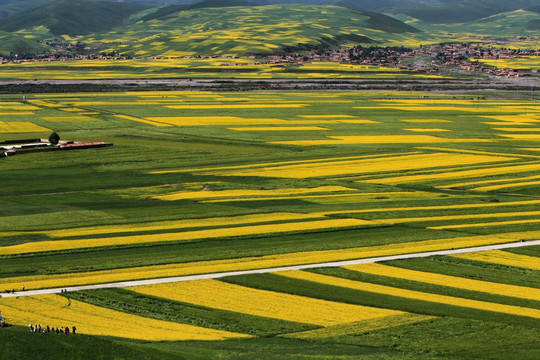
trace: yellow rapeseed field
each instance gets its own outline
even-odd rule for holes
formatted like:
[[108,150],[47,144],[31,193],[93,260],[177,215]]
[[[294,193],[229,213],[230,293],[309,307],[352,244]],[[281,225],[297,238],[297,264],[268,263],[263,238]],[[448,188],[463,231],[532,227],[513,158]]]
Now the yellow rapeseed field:
[[68,229],[53,230],[41,233],[56,238],[61,238],[79,236],[88,236],[104,234],[114,234],[179,229],[209,227],[218,227],[280,221],[302,220],[313,219],[322,219],[324,215],[319,213],[308,214],[284,212],[278,213],[265,213],[226,217],[221,217],[196,219],[177,220],[143,223],[120,225],[114,225],[87,227]]
[[347,267],[346,268],[365,273],[375,275],[384,276],[445,286],[462,289],[490,293],[499,295],[526,299],[540,301],[540,289],[476,280],[459,277],[445,275],[427,272],[411,270],[374,263],[370,264],[365,264]]
[[137,267],[109,270],[62,274],[38,275],[4,278],[0,284],[0,289],[20,288],[23,283],[27,289],[49,288],[100,283],[107,283],[130,280],[179,276],[209,273],[219,273],[244,270],[274,268],[284,266],[319,263],[421,252],[447,250],[453,247],[459,248],[517,241],[521,239],[535,239],[540,236],[540,232],[519,232],[502,234],[498,236],[488,235],[471,236],[456,238],[433,240],[365,247],[330,250],[300,252],[254,257],[248,257],[163,265]]
[[[535,171],[540,171],[540,165],[538,162],[519,165],[512,165],[491,167],[468,170],[462,170],[446,171],[439,173],[431,174],[411,175],[397,176],[367,180],[364,182],[394,185],[404,183],[416,182],[421,181],[439,180],[460,179],[476,177],[484,177],[494,175],[508,174]],[[504,161],[506,158],[500,157],[500,161]],[[511,160],[507,158],[506,160]]]
[[15,325],[25,326],[29,324],[58,327],[76,326],[77,332],[87,335],[111,336],[150,341],[212,340],[222,340],[230,338],[245,338],[251,336],[242,334],[210,329],[189,325],[152,319],[108,309],[69,299],[56,295],[45,295],[41,296],[1,299],[2,314],[8,323]]
[[145,120],[150,120],[148,121],[177,126],[219,126],[248,125],[267,125],[280,124],[284,125],[289,123],[286,120],[270,118],[244,118],[229,116],[207,116],[203,117],[146,117]]
[[274,104],[260,104],[254,103],[252,104],[227,104],[205,105],[172,105],[166,107],[173,109],[243,109],[266,108],[300,108],[308,106],[307,104],[282,104],[278,103]]
[[422,217],[401,218],[383,219],[379,219],[375,221],[387,224],[392,224],[414,222],[441,221],[455,220],[480,219],[487,218],[508,217],[531,216],[535,216],[540,215],[540,211],[526,211],[522,212],[511,212],[495,213],[475,214],[453,215]]
[[[419,300],[461,307],[471,308],[481,310],[535,318],[540,320],[540,310],[535,309],[487,302],[443,295],[434,294],[411,290],[345,279],[323,275],[300,271],[291,271],[277,274],[286,277],[347,288],[410,299]],[[357,270],[356,266],[347,266],[346,268],[353,270]]]
[[182,192],[159,196],[155,196],[155,198],[162,200],[198,199],[201,198],[218,198],[222,197],[229,198],[262,196],[260,197],[271,196],[296,195],[313,194],[322,192],[327,193],[331,193],[349,191],[347,192],[355,191],[355,189],[338,186],[320,186],[322,187],[308,188],[291,188],[281,189],[259,190],[251,190],[247,189],[243,190],[202,191],[190,191]]
[[343,324],[317,329],[301,332],[283,335],[283,337],[310,340],[321,340],[341,336],[352,335],[356,335],[377,330],[400,326],[422,322],[437,318],[433,316],[420,315],[409,313],[395,315],[361,321],[347,324]]
[[138,118],[133,116],[123,115],[116,115],[114,116],[122,119],[134,121],[148,124],[160,127],[164,127],[171,126],[170,124],[162,123],[156,121],[152,121],[147,119]]
[[[372,158],[354,160],[334,161],[322,161],[313,163],[285,165],[279,166],[265,167],[261,169],[254,169],[223,171],[217,171],[221,175],[270,177],[291,178],[323,177],[352,174],[361,174],[378,173],[388,171],[401,171],[432,168],[447,166],[469,165],[514,160],[514,158],[508,157],[500,157],[484,155],[443,153],[434,153],[430,154],[415,154],[396,156],[387,156]],[[367,182],[378,182],[378,180],[367,180]],[[535,166],[540,168],[540,164]]]
[[237,127],[227,128],[230,130],[242,132],[249,131],[318,131],[329,130],[331,129],[315,126],[290,126],[282,127],[284,126],[279,127],[275,126],[276,127]]
[[516,254],[509,252],[498,250],[493,250],[491,251],[479,252],[473,253],[453,255],[453,257],[496,264],[523,268],[540,271],[540,258],[531,256]]
[[77,116],[53,116],[41,117],[41,119],[46,121],[53,122],[76,122],[83,121],[81,122],[88,121],[99,121],[98,119],[87,116],[81,115]]
[[94,238],[78,240],[65,240],[33,242],[9,246],[0,247],[0,254],[4,255],[30,253],[99,247],[149,243],[162,242],[185,241],[220,238],[223,237],[233,237],[266,234],[313,230],[331,229],[348,227],[372,225],[372,222],[358,219],[328,219],[326,220],[318,220],[290,223],[268,224],[204,230],[198,230],[161,234],[154,234],[110,237],[106,238]]
[[196,305],[284,320],[323,326],[328,326],[384,317],[393,315],[402,314],[402,312],[357,305],[346,304],[275,292],[255,289],[214,280],[199,280],[196,281],[144,286],[130,288],[130,290],[147,295],[160,297],[176,301],[186,302]]
[[493,185],[485,186],[474,188],[471,190],[478,191],[492,191],[511,188],[527,186],[533,186],[538,185],[540,184],[540,180],[535,180],[537,181],[519,181],[505,184]]
[[474,143],[485,142],[490,142],[493,140],[474,138],[469,139],[465,138],[444,138],[428,135],[391,135],[365,136],[329,136],[328,139],[320,140],[299,140],[275,141],[269,143],[276,144],[294,145],[303,146],[330,145],[372,144],[417,144],[440,143],[465,143],[470,142]]
[[41,126],[35,124],[31,122],[8,122],[0,121],[0,133],[26,133],[43,132],[47,132],[52,131]]

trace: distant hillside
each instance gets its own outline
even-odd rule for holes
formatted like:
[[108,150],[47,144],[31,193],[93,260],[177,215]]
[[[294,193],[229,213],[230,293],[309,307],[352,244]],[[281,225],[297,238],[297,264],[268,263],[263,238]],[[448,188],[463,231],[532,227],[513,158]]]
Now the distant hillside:
[[132,14],[148,8],[147,6],[130,3],[102,2],[92,2],[85,0],[58,0],[38,7],[34,9],[27,10],[3,20],[0,26],[0,30],[11,32],[34,27],[43,26],[47,27],[53,35],[69,35],[71,36],[89,34],[93,32],[100,32],[109,30],[116,26],[122,25]]
[[[331,0],[327,3],[334,5],[341,6],[353,9],[361,10],[378,11],[382,9],[389,8],[411,6],[418,6],[419,4],[426,5],[440,4],[443,2],[436,0]],[[445,2],[451,1],[453,0],[442,0]]]
[[34,41],[17,36],[13,34],[2,31],[0,31],[0,55],[8,55],[12,53],[22,56],[26,54],[35,54],[43,52],[49,48],[44,45],[38,43]]
[[[395,15],[398,19],[419,29],[433,36],[437,36],[437,34],[459,34],[464,41],[471,35],[471,40],[477,39],[478,35],[502,38],[539,35],[540,33],[531,33],[531,31],[539,31],[534,26],[540,18],[537,13],[523,10],[516,10],[514,11],[498,14],[470,22],[455,24],[430,24],[426,22],[403,15]],[[539,41],[533,42],[525,47],[536,48]],[[512,46],[512,42],[507,45]]]
[[37,7],[51,1],[52,0],[0,0],[0,18],[5,18],[25,10]]
[[530,20],[526,25],[526,30],[531,31],[533,31],[540,30],[540,19],[533,19],[535,20]]
[[535,6],[525,9],[528,11],[533,12],[540,13],[540,5],[536,6]]
[[362,14],[369,17],[368,24],[371,29],[379,30],[390,33],[404,33],[408,32],[411,33],[418,32],[421,31],[396,19],[386,15],[374,12],[368,11],[361,11]]
[[171,5],[163,7],[156,11],[152,13],[141,18],[142,21],[148,21],[156,19],[162,19],[175,13],[182,11],[197,9],[210,8],[219,8],[239,6],[253,6],[257,4],[242,0],[204,0],[192,4],[184,5]]
[[469,22],[494,15],[538,5],[538,0],[514,0],[510,1],[506,0],[454,0],[446,5],[426,6],[402,7],[393,10],[394,13],[403,13],[414,18],[430,23],[436,24],[457,23]]
[[[160,17],[153,16],[153,20],[143,21],[116,28],[108,32],[96,33],[76,39],[90,43],[96,42],[110,44],[110,49],[126,55],[146,57],[151,56],[162,56],[171,57],[205,55],[233,55],[278,53],[282,51],[318,50],[345,45],[384,43],[399,45],[412,41],[411,34],[419,34],[418,30],[388,16],[371,12],[358,11],[335,6],[303,5],[269,5],[271,6],[209,7],[165,13]],[[123,43],[117,43],[120,38]]]

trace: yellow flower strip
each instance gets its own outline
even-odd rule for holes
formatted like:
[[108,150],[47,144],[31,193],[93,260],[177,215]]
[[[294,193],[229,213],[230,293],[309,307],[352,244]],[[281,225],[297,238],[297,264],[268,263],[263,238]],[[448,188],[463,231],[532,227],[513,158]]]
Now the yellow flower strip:
[[428,135],[382,135],[378,136],[328,136],[329,139],[321,140],[292,140],[268,142],[271,144],[295,145],[304,146],[329,145],[335,144],[338,145],[365,144],[416,144],[439,143],[459,143],[472,142],[476,143],[481,142],[490,142],[494,140],[476,138],[472,139],[458,138],[460,139],[448,138],[444,138]]
[[430,206],[404,207],[388,208],[372,209],[354,210],[350,210],[334,211],[325,213],[326,215],[339,214],[352,214],[365,213],[378,212],[411,211],[438,210],[463,209],[486,208],[499,207],[504,206],[527,205],[533,205],[540,204],[540,200],[527,200],[525,201],[516,201],[496,203],[467,204],[448,205],[442,206]]
[[402,129],[404,130],[414,132],[449,132],[453,130],[451,130],[439,128],[405,128],[407,129]]
[[223,171],[231,171],[241,169],[254,169],[252,168],[260,169],[264,167],[277,167],[281,165],[295,165],[293,166],[312,164],[316,164],[320,165],[325,163],[340,162],[346,162],[350,160],[371,159],[371,160],[390,156],[399,156],[421,154],[418,150],[413,152],[399,153],[379,155],[375,155],[329,158],[323,158],[308,160],[283,161],[279,162],[263,163],[221,167],[199,168],[195,168],[175,170],[153,171],[148,174],[160,174],[184,172],[214,171],[216,170]]
[[289,126],[285,127],[232,127],[227,129],[230,130],[242,132],[251,131],[282,131],[314,131],[329,130],[331,129],[315,126]]
[[284,213],[267,213],[229,217],[224,217],[167,221],[153,222],[134,225],[133,224],[125,225],[116,225],[55,230],[50,231],[43,233],[55,238],[104,234],[127,233],[150,231],[169,230],[199,227],[207,227],[226,226],[279,221],[304,220],[321,218],[325,215],[320,213],[307,214],[282,212]]
[[89,335],[111,336],[150,341],[210,340],[223,340],[229,338],[245,338],[251,336],[242,334],[204,328],[196,326],[152,319],[108,309],[65,298],[58,295],[42,295],[44,296],[0,299],[0,304],[3,310],[2,314],[8,323],[16,325],[27,326],[31,323],[35,325],[39,324],[43,327],[50,326],[59,327],[76,326],[78,333]]
[[179,301],[207,307],[284,320],[323,326],[327,326],[383,317],[403,313],[398,311],[379,309],[371,307],[341,303],[288,294],[250,288],[214,280],[201,280],[195,281],[134,287],[129,289],[138,293],[165,298],[175,301]]
[[533,171],[540,171],[540,164],[536,163],[530,163],[525,165],[515,165],[496,167],[459,171],[452,171],[433,174],[410,175],[382,178],[370,180],[364,180],[361,182],[384,184],[394,185],[402,183],[406,183],[422,181],[457,179],[464,179],[474,177],[481,177],[497,175],[501,175]]
[[511,233],[498,236],[484,235],[446,239],[421,241],[377,246],[330,250],[298,252],[292,253],[220,260],[214,260],[162,265],[125,268],[108,270],[73,273],[14,277],[1,279],[0,290],[20,288],[24,284],[27,289],[53,288],[58,287],[105,283],[133,280],[179,276],[247,270],[272,268],[284,266],[321,263],[337,261],[432,251],[487,245],[515,241],[528,238],[534,239],[539,237],[540,232],[532,232],[530,233]]
[[258,104],[255,103],[251,104],[228,104],[206,105],[172,105],[166,107],[173,109],[244,109],[267,108],[300,108],[308,106],[307,104]]
[[[427,272],[404,269],[375,263],[355,266],[354,269],[355,270],[374,275],[384,276],[444,286],[468,290],[477,291],[499,295],[526,299],[540,301],[540,289],[476,280]],[[540,258],[536,260],[540,262]]]
[[[220,174],[238,176],[249,176],[291,178],[298,178],[332,176],[348,174],[357,174],[376,173],[388,171],[400,171],[422,169],[446,166],[461,166],[475,164],[514,160],[516,158],[483,155],[463,154],[434,153],[432,154],[417,154],[398,156],[389,156],[371,159],[364,159],[340,161],[318,163],[298,164],[268,167],[260,169],[249,169],[217,172]],[[380,180],[368,180],[365,182],[376,182]]]
[[535,180],[537,181],[530,181],[516,182],[504,184],[494,185],[479,187],[471,189],[471,190],[478,191],[491,191],[504,189],[509,188],[521,187],[526,186],[531,186],[538,185],[540,184],[540,180]]
[[164,127],[171,126],[170,124],[162,123],[154,121],[144,119],[126,115],[115,115],[115,117],[122,118],[122,119],[134,121],[148,124],[160,127]]
[[[454,215],[424,217],[402,218],[384,219],[373,220],[380,223],[389,224],[393,224],[415,222],[438,221],[452,220],[475,219],[489,218],[506,217],[533,216],[540,215],[540,211],[527,211],[525,212],[514,212],[494,213],[476,214]],[[472,225],[476,226],[478,224],[463,224],[467,226]]]
[[450,225],[446,225],[427,227],[427,229],[439,230],[446,229],[460,229],[467,228],[482,227],[501,226],[508,225],[525,224],[529,224],[540,223],[540,219],[526,219],[524,220],[518,220],[504,221],[492,222],[476,223],[466,224]]
[[348,335],[355,335],[387,328],[395,327],[422,322],[437,318],[433,316],[421,315],[409,313],[401,314],[357,322],[348,324],[343,324],[317,329],[301,332],[283,335],[283,337],[310,340],[319,340]]
[[31,122],[6,122],[0,121],[0,133],[20,133],[43,132],[47,132],[51,130],[35,124]]
[[18,116],[33,115],[36,113],[32,112],[26,112],[21,111],[17,112],[0,112],[0,116]]
[[[503,313],[540,319],[540,310],[509,305],[506,305],[468,299],[428,293],[363,282],[345,279],[301,271],[278,272],[279,275],[291,278],[309,281],[329,285],[364,291],[416,300],[420,300],[442,304],[495,312]],[[362,271],[362,265],[346,266],[345,268],[356,271]]]
[[41,119],[51,122],[74,122],[83,121],[81,122],[90,121],[99,121],[99,119],[93,118],[88,116],[80,115],[78,116],[59,116],[45,117],[41,117]]
[[403,119],[399,121],[413,123],[452,123],[453,121],[441,119]]
[[515,267],[523,268],[540,271],[540,258],[531,256],[515,254],[514,253],[498,250],[493,250],[491,251],[479,252],[467,254],[451,255],[454,257],[464,259],[484,262]]
[[5,255],[77,249],[98,247],[161,242],[186,241],[205,239],[211,239],[223,237],[232,237],[301,231],[329,229],[358,226],[373,225],[373,222],[357,219],[330,219],[326,220],[318,220],[301,222],[289,223],[268,224],[236,227],[189,231],[172,233],[109,237],[105,238],[94,238],[78,240],[63,240],[34,242],[10,246],[0,247],[0,254]]
[[260,190],[243,189],[235,190],[209,191],[196,191],[173,193],[173,194],[157,196],[153,197],[162,200],[169,200],[192,199],[205,198],[228,197],[236,198],[238,197],[249,196],[298,195],[322,192],[331,192],[356,191],[356,189],[339,186],[320,186],[322,187],[310,188],[290,188],[282,189]]
[[[483,180],[467,182],[463,182],[450,184],[443,186],[439,186],[436,188],[452,188],[468,186],[473,185],[487,184],[494,183],[506,183],[510,186],[515,183],[519,181],[530,180],[540,179],[540,175],[533,175],[533,176],[514,178],[509,178],[493,180]],[[479,190],[477,188],[473,190]]]
[[145,120],[152,122],[177,126],[217,126],[246,125],[268,125],[279,124],[283,125],[288,124],[288,121],[280,119],[270,118],[244,118],[229,116],[210,116],[206,117],[147,117]]

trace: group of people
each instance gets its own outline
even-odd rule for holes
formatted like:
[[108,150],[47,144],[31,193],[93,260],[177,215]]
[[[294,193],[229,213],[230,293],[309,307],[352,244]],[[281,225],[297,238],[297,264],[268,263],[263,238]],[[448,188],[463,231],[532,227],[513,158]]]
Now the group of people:
[[71,334],[69,333],[75,334],[76,332],[76,327],[72,325],[72,329],[71,332],[69,327],[59,327],[61,328],[55,327],[50,327],[48,324],[47,326],[42,328],[40,324],[36,325],[29,324],[29,327],[31,332],[46,333],[56,333]]

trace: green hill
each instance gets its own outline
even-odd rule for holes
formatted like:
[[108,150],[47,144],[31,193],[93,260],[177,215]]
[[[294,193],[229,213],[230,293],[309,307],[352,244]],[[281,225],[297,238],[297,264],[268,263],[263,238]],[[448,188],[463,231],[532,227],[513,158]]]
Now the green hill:
[[528,11],[533,12],[540,13],[540,5],[536,6],[535,6],[525,9]]
[[59,0],[25,11],[5,19],[0,26],[0,30],[12,32],[33,27],[44,26],[54,35],[82,35],[109,30],[124,23],[132,14],[148,8],[147,6],[130,3],[122,3],[80,0]]
[[138,22],[129,26],[120,27],[107,32],[80,38],[81,41],[109,43],[111,48],[122,53],[137,56],[158,56],[219,55],[265,54],[289,50],[321,48],[346,44],[365,44],[390,41],[399,44],[418,30],[388,16],[371,12],[359,11],[333,6],[303,5],[272,5],[270,6],[251,6],[215,8],[211,7],[176,12],[156,19]]
[[256,5],[248,1],[238,0],[226,0],[222,1],[218,0],[204,0],[193,4],[185,5],[171,5],[163,7],[152,13],[145,16],[140,20],[144,21],[148,21],[156,19],[162,19],[173,15],[178,12],[188,10],[208,8],[218,8],[240,6],[252,6]]
[[473,1],[467,0],[457,0],[447,4],[431,6],[426,6],[402,7],[393,11],[395,13],[403,13],[414,18],[430,23],[436,24],[455,23],[463,23],[477,20],[501,13],[508,12],[533,6],[538,4],[538,0],[515,0],[511,1],[503,0],[477,0]]
[[530,20],[526,25],[526,30],[531,31],[533,31],[540,30],[540,19],[532,19],[534,20]]
[[5,18],[25,10],[39,6],[49,1],[50,0],[0,0],[0,18]]
[[26,54],[34,54],[41,53],[50,48],[30,39],[28,39],[9,33],[0,30],[0,55],[8,55],[11,53],[19,54],[17,55],[22,56]]
[[536,21],[539,17],[537,13],[523,10],[517,10],[487,17],[470,22],[455,24],[430,24],[426,22],[403,15],[395,15],[398,19],[435,36],[438,34],[459,34],[463,36],[469,35],[478,38],[478,36],[488,36],[502,38],[535,35],[540,35],[535,27]]

